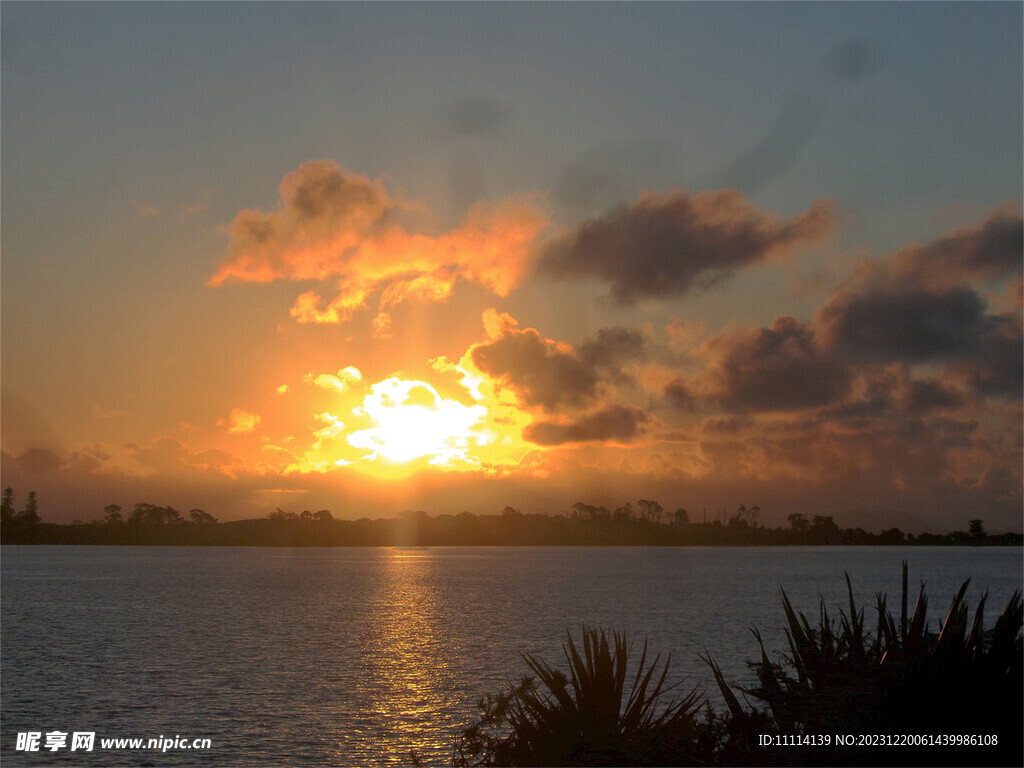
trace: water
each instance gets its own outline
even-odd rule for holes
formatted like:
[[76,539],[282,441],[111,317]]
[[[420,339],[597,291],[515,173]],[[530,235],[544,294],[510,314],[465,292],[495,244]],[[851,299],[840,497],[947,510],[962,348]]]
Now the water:
[[[671,652],[675,678],[703,683],[713,703],[721,703],[699,654],[710,651],[733,681],[751,680],[744,661],[759,653],[748,627],[760,628],[770,652],[785,646],[778,588],[784,586],[796,607],[815,619],[820,594],[832,608],[847,604],[843,571],[849,571],[860,606],[871,609],[875,592],[885,591],[898,612],[901,560],[909,561],[912,592],[926,579],[933,630],[963,579],[973,578],[968,598],[974,607],[984,586],[990,588],[989,622],[1022,582],[1022,550],[1011,548],[355,548],[313,549],[36,546],[2,548],[2,706],[0,710],[0,755],[5,766],[70,765],[338,766],[407,764],[411,749],[429,764],[448,764],[456,731],[474,718],[476,701],[524,673],[523,651],[557,663],[567,627],[612,626],[649,639],[652,651]],[[18,731],[95,731],[98,737],[211,738],[213,748],[201,751],[100,751],[14,752]]]

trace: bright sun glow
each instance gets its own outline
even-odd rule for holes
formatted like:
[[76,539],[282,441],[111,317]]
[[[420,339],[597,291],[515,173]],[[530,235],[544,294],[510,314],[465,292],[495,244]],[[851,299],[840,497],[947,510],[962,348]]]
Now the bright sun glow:
[[351,433],[347,439],[351,446],[372,451],[371,460],[379,456],[399,464],[426,457],[432,465],[447,465],[468,460],[468,449],[487,444],[492,438],[484,427],[487,410],[483,405],[466,406],[454,400],[444,398],[427,382],[391,377],[375,384],[358,411],[368,417],[374,426]]

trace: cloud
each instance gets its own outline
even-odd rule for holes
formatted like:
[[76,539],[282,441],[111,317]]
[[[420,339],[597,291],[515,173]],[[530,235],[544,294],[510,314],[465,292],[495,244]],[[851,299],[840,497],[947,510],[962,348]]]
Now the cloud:
[[819,316],[828,344],[852,360],[860,362],[921,361],[949,358],[969,353],[989,330],[990,323],[984,312],[985,303],[973,289],[962,286],[935,293],[918,288],[895,285],[880,290],[835,295],[821,311]]
[[361,371],[353,366],[348,366],[339,370],[336,375],[324,373],[314,376],[312,372],[303,377],[303,380],[316,386],[326,389],[334,389],[340,392],[344,392],[348,390],[352,384],[359,383],[362,379],[362,375]]
[[600,218],[591,219],[546,245],[538,261],[539,272],[558,278],[597,278],[610,283],[612,297],[625,305],[644,297],[671,297],[709,286],[729,276],[735,270],[822,239],[832,229],[835,205],[829,200],[817,200],[801,215],[787,220],[758,208],[733,189],[689,195],[684,191],[645,195],[637,203],[615,209]]
[[478,370],[515,391],[525,404],[552,410],[569,405],[580,405],[597,394],[598,377],[594,367],[582,359],[570,345],[542,337],[536,329],[519,330],[515,321],[506,315],[507,321],[496,338],[470,348],[470,359]]
[[303,291],[290,311],[299,323],[340,323],[349,320],[354,312],[363,308],[372,293],[381,291],[381,309],[406,301],[427,302],[448,300],[458,279],[482,285],[501,297],[508,294],[525,272],[532,255],[530,244],[548,221],[531,201],[504,200],[492,205],[474,205],[458,228],[436,235],[409,232],[401,220],[415,206],[392,199],[381,182],[345,172],[332,161],[309,161],[285,176],[280,186],[281,208],[271,213],[248,209],[237,214],[228,231],[231,238],[227,256],[208,283],[215,286],[234,281],[263,283],[281,279],[300,281],[337,281],[336,296],[326,299],[316,290]]
[[14,468],[29,475],[44,475],[57,471],[64,463],[52,449],[33,448],[25,451],[19,455],[10,454],[9,457]]
[[468,355],[473,366],[479,371],[515,392],[523,403],[552,411],[567,407],[580,407],[597,397],[604,384],[628,384],[634,380],[623,369],[622,364],[644,357],[646,341],[638,331],[624,328],[603,328],[576,349],[567,343],[544,338],[533,328],[521,330],[513,317],[488,310],[484,315],[484,323],[490,340],[470,348]]
[[907,412],[917,415],[927,414],[936,411],[954,411],[964,406],[968,400],[963,393],[945,384],[941,380],[933,378],[909,381],[902,394],[901,403]]
[[377,313],[372,322],[372,336],[376,339],[384,340],[393,338],[392,327],[392,319],[390,313],[382,311]]
[[705,420],[701,425],[701,431],[706,434],[734,434],[741,433],[754,427],[755,421],[750,417],[746,415],[739,415],[730,417],[718,418],[710,418]]
[[671,405],[678,409],[682,410],[691,411],[695,409],[700,399],[695,397],[690,384],[682,378],[678,378],[669,382],[664,388],[664,394]]
[[227,427],[227,431],[231,434],[252,434],[261,423],[261,418],[258,414],[246,411],[239,408],[233,408],[230,413],[228,420],[218,420],[218,426]]
[[980,395],[1020,401],[1024,387],[1024,334],[1020,315],[1007,313],[987,317],[986,331],[977,341],[977,345],[965,359],[954,361],[950,367],[953,374],[969,385]]
[[866,263],[853,272],[816,314],[815,323],[824,345],[851,361],[864,364],[891,363],[945,363],[980,394],[1019,398],[1021,391],[1022,348],[1020,312],[990,314],[981,292],[969,283],[1004,279],[1012,286],[1019,281],[1024,237],[1021,216],[999,208],[977,227],[958,230],[923,246],[908,246],[883,259]]
[[814,331],[810,324],[793,317],[781,316],[776,318],[770,328],[748,329],[720,334],[704,342],[703,350],[716,356],[709,369],[709,375],[716,388],[715,399],[731,411],[788,411],[827,405],[843,399],[849,392],[853,378],[853,369],[816,343]]
[[528,426],[523,433],[524,438],[539,445],[551,446],[564,444],[600,441],[629,442],[640,433],[640,425],[648,421],[647,415],[640,409],[617,404],[613,404],[577,419],[557,422],[548,421],[536,422]]
[[607,377],[620,383],[626,383],[632,380],[623,370],[620,364],[642,359],[646,353],[646,343],[642,334],[634,329],[617,327],[599,329],[594,339],[586,341],[579,346],[580,358],[595,368],[604,370]]
[[871,287],[875,282],[912,284],[934,291],[940,291],[966,281],[994,279],[1021,273],[1022,264],[1021,257],[1024,250],[1024,223],[1020,215],[1007,206],[1002,206],[994,211],[978,226],[959,229],[924,246],[912,245],[898,251],[885,261],[869,263],[862,271],[853,276],[854,282]]
[[864,387],[858,398],[819,411],[815,416],[817,424],[833,422],[842,424],[844,428],[878,428],[880,419],[890,425],[894,419],[907,418],[917,419],[930,417],[940,413],[953,413],[972,404],[969,395],[961,389],[953,379],[936,377],[914,378],[910,367],[899,363],[886,366],[873,366],[859,371]]

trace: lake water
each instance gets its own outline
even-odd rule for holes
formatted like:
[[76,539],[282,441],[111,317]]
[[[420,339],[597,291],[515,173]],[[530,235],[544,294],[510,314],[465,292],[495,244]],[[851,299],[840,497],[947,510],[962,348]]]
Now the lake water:
[[[675,677],[704,683],[712,703],[722,704],[698,655],[710,651],[733,681],[750,681],[745,661],[759,653],[748,627],[759,627],[770,651],[784,648],[779,586],[813,621],[821,594],[831,608],[846,604],[844,571],[849,572],[859,604],[871,615],[875,592],[884,591],[898,614],[901,560],[909,561],[911,591],[925,579],[934,630],[963,579],[973,579],[967,595],[973,610],[983,588],[990,588],[989,622],[1022,583],[1022,550],[1015,548],[796,547],[792,548],[340,548],[7,547],[2,550],[0,758],[5,766],[72,765],[342,766],[407,764],[410,749],[430,764],[448,764],[456,731],[474,718],[476,701],[526,672],[519,653],[528,652],[558,663],[567,628],[577,633],[581,625],[613,627],[650,640],[650,650],[670,652]],[[15,752],[17,732],[96,732],[95,751]],[[101,751],[100,738],[211,738],[212,749],[200,751]]]

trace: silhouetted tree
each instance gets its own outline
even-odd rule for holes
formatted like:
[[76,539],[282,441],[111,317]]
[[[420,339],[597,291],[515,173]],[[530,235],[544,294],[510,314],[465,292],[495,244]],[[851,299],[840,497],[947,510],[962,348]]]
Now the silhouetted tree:
[[745,505],[740,504],[735,515],[729,518],[728,523],[730,526],[737,527],[746,527],[748,524],[748,518],[749,512]]
[[38,505],[35,491],[31,491],[28,495],[25,508],[18,514],[17,519],[21,522],[31,526],[35,526],[39,524],[40,520],[38,513]]
[[981,538],[986,536],[983,526],[983,520],[979,519],[973,519],[969,521],[969,535],[973,538]]
[[679,527],[683,527],[689,524],[689,512],[684,508],[678,508],[674,514],[673,523]]
[[879,536],[878,540],[880,544],[898,545],[904,543],[905,536],[898,527],[894,527],[894,528],[883,531]]
[[593,515],[596,508],[582,502],[577,502],[572,505],[571,509],[573,510],[571,516],[576,519],[588,520],[593,519]]
[[162,507],[148,503],[140,502],[135,504],[132,512],[129,516],[127,521],[130,525],[141,526],[159,526],[176,524],[184,522],[179,512],[172,507]]
[[314,519],[324,522],[331,521],[333,520],[333,517],[329,510],[323,509],[314,513]]
[[13,489],[9,486],[4,489],[2,497],[2,503],[0,503],[0,518],[5,524],[14,519],[14,505],[13,500],[14,498]]
[[807,532],[810,528],[810,523],[802,513],[795,513],[788,515],[787,519],[790,523],[793,531],[800,534]]
[[106,525],[111,526],[115,526],[122,525],[124,521],[121,512],[121,507],[115,504],[111,504],[104,508],[105,515],[102,522]]
[[192,523],[205,525],[214,524],[218,522],[214,516],[200,509],[191,509],[188,514]]
[[641,519],[655,523],[660,522],[663,515],[663,509],[660,504],[656,501],[644,499],[639,499],[638,504],[639,512]]

